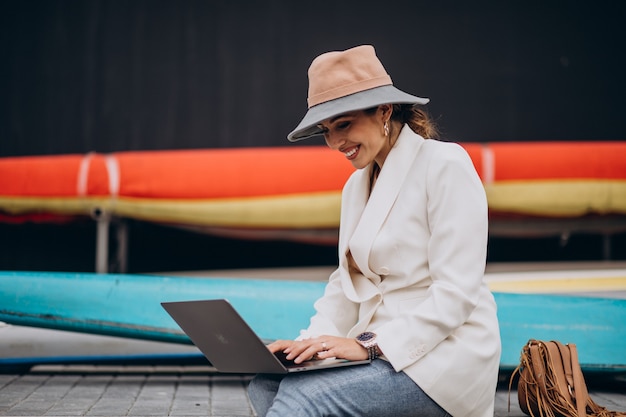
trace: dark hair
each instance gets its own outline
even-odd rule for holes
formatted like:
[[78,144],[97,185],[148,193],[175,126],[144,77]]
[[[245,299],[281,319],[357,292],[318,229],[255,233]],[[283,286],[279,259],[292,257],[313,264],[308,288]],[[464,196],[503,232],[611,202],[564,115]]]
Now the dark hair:
[[[427,111],[412,104],[396,104],[391,105],[393,106],[391,120],[399,122],[403,125],[407,123],[413,131],[426,139],[430,138],[435,139],[439,138],[439,133],[435,123],[427,112]],[[375,113],[379,106],[364,110],[365,113],[370,114]]]
[[411,104],[393,104],[392,120],[398,121],[402,124],[408,124],[411,129],[416,133],[425,138],[438,138],[439,134],[438,130],[434,122],[428,113],[423,109]]

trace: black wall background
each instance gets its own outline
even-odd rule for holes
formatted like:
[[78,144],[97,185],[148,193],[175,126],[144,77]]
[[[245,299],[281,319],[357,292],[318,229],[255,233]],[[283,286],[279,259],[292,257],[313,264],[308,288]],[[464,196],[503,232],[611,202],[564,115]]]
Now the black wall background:
[[258,146],[287,146],[285,135],[298,123],[306,108],[307,69],[312,59],[321,53],[371,42],[399,89],[431,98],[430,108],[448,140],[465,141],[622,140],[626,138],[624,55],[625,2],[532,1],[450,2],[403,0],[388,2],[365,0],[332,1],[160,0],[4,0],[0,6],[0,58],[0,156],[132,150]]
[[[307,67],[318,53],[372,43],[398,88],[431,98],[428,108],[438,122],[445,139],[462,142],[576,140],[626,140],[626,100],[624,23],[626,16],[626,2],[531,1],[449,2],[402,0],[387,2],[364,0],[332,1],[158,0],[6,0],[0,3],[0,156],[10,156],[162,149],[288,146],[285,137],[306,111]],[[130,271],[335,263],[334,249],[279,242],[239,242],[213,238],[135,222],[131,223]],[[0,269],[92,270],[96,226],[90,221],[72,225],[0,225]],[[558,238],[534,240],[491,240],[490,261],[601,259],[601,237],[582,235],[563,245]],[[613,239],[613,258],[626,259],[626,237],[622,234]]]

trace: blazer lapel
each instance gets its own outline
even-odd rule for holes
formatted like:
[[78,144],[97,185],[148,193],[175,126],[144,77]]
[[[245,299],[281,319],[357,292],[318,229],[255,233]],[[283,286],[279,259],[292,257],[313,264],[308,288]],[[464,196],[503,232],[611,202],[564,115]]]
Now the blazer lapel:
[[[355,171],[349,179],[349,183],[344,189],[344,193],[342,197],[342,206],[340,222],[341,231],[338,244],[342,254],[345,255],[348,250],[348,243],[357,226],[368,201],[369,185],[369,176],[370,168]],[[346,257],[342,257],[341,262]]]
[[[368,261],[372,244],[395,202],[410,168],[424,140],[421,136],[414,133],[406,124],[402,130],[395,145],[390,152],[380,172],[375,186],[351,236],[348,244],[357,265],[362,273],[376,284],[380,283],[380,277],[370,270]],[[370,179],[361,178],[361,182]]]

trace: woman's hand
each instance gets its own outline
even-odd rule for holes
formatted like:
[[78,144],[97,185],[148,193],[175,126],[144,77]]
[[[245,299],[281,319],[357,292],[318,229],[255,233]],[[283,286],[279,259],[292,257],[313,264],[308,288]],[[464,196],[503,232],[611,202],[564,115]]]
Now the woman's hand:
[[278,340],[268,345],[268,348],[274,353],[282,351],[287,354],[286,358],[293,361],[298,364],[304,361],[315,359],[324,359],[336,357],[340,359],[355,360],[363,360],[368,358],[368,353],[366,349],[359,344],[354,339],[332,336],[322,336],[298,341],[286,340]]

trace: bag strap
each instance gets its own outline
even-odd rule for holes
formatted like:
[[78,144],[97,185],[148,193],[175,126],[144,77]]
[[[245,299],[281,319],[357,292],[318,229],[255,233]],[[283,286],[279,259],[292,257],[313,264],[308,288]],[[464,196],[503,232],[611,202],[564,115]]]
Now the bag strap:
[[546,374],[544,366],[542,349],[540,349],[540,343],[531,343],[529,347],[529,352],[531,359],[531,364],[533,368],[532,374],[533,374],[536,380],[534,386],[536,392],[534,396],[537,402],[537,406],[539,410],[544,410],[544,405],[541,398],[550,398],[546,386]]
[[576,400],[577,415],[580,417],[586,417],[587,415],[586,411],[588,394],[582,372],[578,362],[578,358],[576,345],[572,343],[565,345],[557,341],[553,341],[554,344],[559,350],[564,368],[567,385],[570,395]]
[[573,376],[573,389],[575,393],[578,411],[580,415],[587,416],[586,412],[587,400],[589,396],[584,378],[579,363],[576,345],[572,343],[568,343],[571,359],[571,365]]
[[570,390],[570,394],[574,397],[572,389],[575,385],[574,377],[574,373],[573,369],[577,366],[573,361],[571,352],[572,348],[575,352],[576,348],[575,345],[565,345],[558,341],[552,341],[551,344],[556,350],[555,354],[560,355],[563,366],[564,374],[566,382]]

